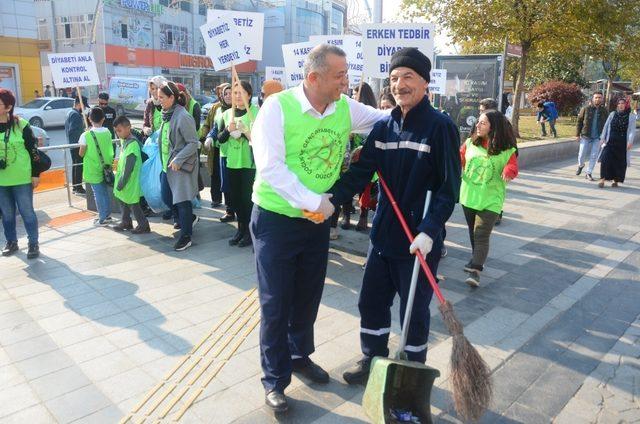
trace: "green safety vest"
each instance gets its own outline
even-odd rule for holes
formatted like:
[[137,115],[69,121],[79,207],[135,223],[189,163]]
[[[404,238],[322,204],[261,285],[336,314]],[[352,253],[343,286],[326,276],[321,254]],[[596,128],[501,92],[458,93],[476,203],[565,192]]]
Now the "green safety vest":
[[152,125],[152,132],[154,132],[159,129],[162,123],[162,112],[155,107],[155,104],[153,108]]
[[[131,205],[139,202],[142,195],[140,179],[140,174],[142,165],[141,150],[139,143],[134,138],[121,141],[125,143],[122,148],[118,162],[114,185],[114,196],[126,204]],[[136,156],[136,162],[133,170],[126,184],[122,190],[117,189],[119,181],[124,172],[127,158],[130,154]]]
[[160,129],[160,150],[161,156],[162,168],[165,173],[167,172],[169,158],[171,149],[170,134],[170,122],[162,122]]
[[104,177],[103,170],[95,141],[91,134],[95,134],[104,162],[105,166],[111,166],[113,163],[114,155],[111,135],[109,131],[97,133],[91,130],[84,132],[86,144],[86,150],[83,159],[83,180],[88,183],[93,184],[98,184],[104,181]]
[[511,156],[517,150],[513,148],[507,149],[496,155],[489,155],[487,150],[483,147],[474,145],[469,137],[465,142],[466,146],[465,159],[465,167],[462,176],[460,195],[460,203],[469,208],[481,211],[488,210],[497,213],[502,212],[506,189],[506,183],[502,178],[502,173]]
[[[230,136],[226,143],[221,144],[226,146],[226,152],[225,152],[227,160],[226,167],[230,169],[255,169],[252,150],[246,137],[242,136],[240,138],[236,139]],[[249,117],[249,113],[245,113],[243,116],[235,118],[236,123],[241,122],[247,127],[251,128],[253,124]],[[228,128],[231,118],[232,109],[229,109],[222,114],[222,119],[226,128]],[[259,109],[252,104],[251,109],[254,119],[257,115]]]
[[[342,163],[348,144],[351,127],[351,118],[348,104],[344,95],[336,103],[336,109],[334,113],[322,119],[317,118],[303,112],[300,104],[294,95],[294,91],[291,89],[274,95],[280,103],[284,119],[285,163],[289,170],[295,174],[303,185],[313,192],[320,194],[325,192],[332,187],[339,177]],[[294,207],[277,193],[258,173],[256,177],[252,199],[254,203],[267,210],[291,217],[302,217],[302,210]]]
[[0,186],[4,187],[22,185],[31,183],[31,160],[30,155],[26,148],[23,133],[24,128],[29,124],[25,119],[19,119],[17,125],[13,125],[4,133],[0,136],[0,159],[4,160],[6,164],[5,169],[0,169]]
[[190,100],[187,106],[187,111],[188,109],[189,114],[193,116],[193,112],[194,108],[197,103],[193,98],[190,98]]

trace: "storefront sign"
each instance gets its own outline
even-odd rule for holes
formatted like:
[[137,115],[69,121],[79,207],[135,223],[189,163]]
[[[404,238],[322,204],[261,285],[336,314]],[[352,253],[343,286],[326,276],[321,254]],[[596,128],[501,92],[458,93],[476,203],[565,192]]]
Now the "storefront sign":
[[211,69],[213,69],[213,63],[210,57],[206,56],[194,55],[188,55],[180,54],[180,64],[181,68]]
[[218,71],[230,68],[231,66],[247,62],[249,59],[242,42],[237,32],[234,21],[228,17],[220,17],[201,26],[200,29],[207,48],[207,54],[211,59],[215,70]]
[[83,86],[100,85],[100,82],[96,67],[95,60],[92,52],[83,52],[81,53],[68,53],[48,54],[49,63],[54,84],[57,88],[61,88]]
[[103,0],[103,4],[106,6],[120,6],[120,7],[141,12],[144,12],[156,15],[162,15],[164,11],[164,6],[153,2],[152,0]]
[[435,27],[433,23],[394,23],[392,24],[370,24],[362,25],[362,31],[364,59],[364,71],[365,77],[385,78],[389,76],[389,65],[391,57],[396,51],[406,47],[416,47],[432,61],[433,56]]

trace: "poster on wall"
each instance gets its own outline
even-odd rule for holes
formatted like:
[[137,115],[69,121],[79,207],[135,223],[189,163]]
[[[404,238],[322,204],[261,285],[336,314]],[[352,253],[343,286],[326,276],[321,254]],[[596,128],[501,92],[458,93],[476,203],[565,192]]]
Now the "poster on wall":
[[500,55],[457,55],[453,56],[437,56],[436,61],[436,69],[446,70],[446,95],[436,96],[435,103],[439,108],[446,110],[458,126],[463,140],[467,137],[474,127],[479,115],[479,102],[484,98],[498,99],[499,87]]

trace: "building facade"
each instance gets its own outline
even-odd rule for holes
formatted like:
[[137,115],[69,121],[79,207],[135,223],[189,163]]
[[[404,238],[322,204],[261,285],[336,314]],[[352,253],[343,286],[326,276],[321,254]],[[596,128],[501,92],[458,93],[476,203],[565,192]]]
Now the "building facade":
[[36,15],[33,0],[16,0],[8,1],[0,1],[0,87],[11,90],[15,95],[19,106],[33,99],[36,91],[43,96],[44,88],[42,84],[40,53],[41,49],[47,50],[49,46],[48,42],[39,42],[38,37]]
[[[230,72],[215,72],[205,52],[205,45],[199,29],[206,21],[208,8],[261,12],[265,14],[265,26],[263,60],[259,62],[250,62],[237,67],[239,74],[257,84],[265,66],[283,66],[280,44],[307,41],[309,35],[343,32],[346,16],[346,4],[341,1],[313,0],[277,0],[267,1],[245,0],[124,0],[87,0],[80,2],[76,0],[41,0],[36,3],[38,18],[39,37],[51,39],[52,52],[93,51],[102,85],[89,93],[94,96],[99,89],[105,89],[113,76],[144,78],[159,74],[190,87],[194,93],[210,93],[217,84],[230,79]],[[44,70],[45,80],[50,73]]]

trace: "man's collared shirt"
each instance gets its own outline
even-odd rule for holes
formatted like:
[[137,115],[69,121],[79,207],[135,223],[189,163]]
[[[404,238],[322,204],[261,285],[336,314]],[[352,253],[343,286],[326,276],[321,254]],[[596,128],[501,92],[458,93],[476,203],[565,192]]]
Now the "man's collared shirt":
[[[294,207],[312,211],[317,210],[321,200],[321,195],[313,192],[303,185],[295,174],[285,165],[284,118],[280,104],[274,97],[270,97],[265,102],[260,110],[252,129],[252,144],[257,172],[274,190]],[[389,113],[365,105],[347,97],[347,101],[351,119],[352,132],[359,133],[368,133],[379,120],[387,118]],[[292,89],[296,99],[300,104],[303,112],[317,119],[322,119],[335,113],[336,109],[335,101],[329,104],[323,114],[315,110],[304,93],[303,83]]]

